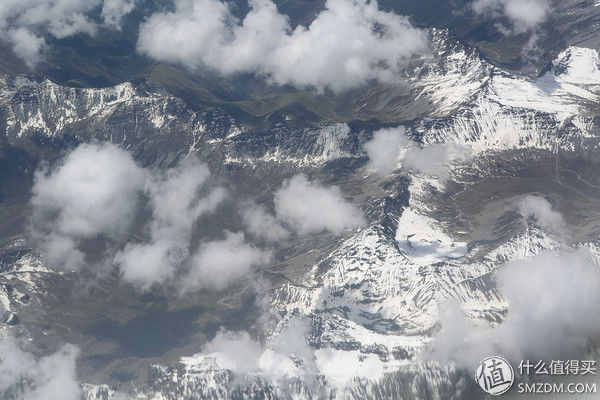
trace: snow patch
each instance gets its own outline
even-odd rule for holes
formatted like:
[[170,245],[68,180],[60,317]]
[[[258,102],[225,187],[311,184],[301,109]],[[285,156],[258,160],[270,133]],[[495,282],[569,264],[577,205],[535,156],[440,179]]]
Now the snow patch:
[[396,234],[396,239],[400,247],[407,255],[411,260],[417,264],[425,265],[437,262],[445,258],[457,258],[467,254],[467,244],[463,242],[456,242],[444,232],[436,221],[424,215],[419,214],[413,208],[406,208],[400,217]]

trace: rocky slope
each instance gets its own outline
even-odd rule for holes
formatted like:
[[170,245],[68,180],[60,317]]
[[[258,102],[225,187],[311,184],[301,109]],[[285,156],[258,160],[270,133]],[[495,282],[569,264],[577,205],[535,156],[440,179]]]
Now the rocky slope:
[[[588,178],[595,167],[599,135],[600,59],[596,50],[573,47],[564,50],[541,77],[532,80],[513,76],[487,63],[477,52],[460,44],[446,32],[433,30],[434,57],[430,64],[407,71],[407,80],[397,88],[375,89],[366,97],[368,108],[353,104],[361,117],[373,116],[373,108],[388,114],[401,110],[408,134],[420,145],[457,143],[470,149],[470,159],[452,164],[446,180],[403,169],[381,178],[366,168],[363,145],[382,124],[374,122],[311,122],[291,109],[259,121],[225,107],[194,108],[159,87],[142,80],[102,89],[72,89],[30,76],[0,79],[0,123],[3,149],[25,149],[33,161],[48,155],[39,149],[55,148],[52,158],[76,142],[111,141],[131,150],[143,165],[168,167],[191,153],[198,153],[216,175],[232,180],[247,197],[267,198],[283,179],[300,170],[329,183],[342,186],[367,215],[368,225],[339,237],[324,234],[311,242],[299,240],[280,250],[284,257],[265,274],[269,283],[263,302],[270,305],[261,331],[257,367],[243,371],[228,368],[220,354],[202,352],[170,362],[158,360],[149,370],[145,385],[105,382],[108,386],[84,385],[86,399],[117,399],[120,391],[157,399],[286,398],[385,398],[390,396],[447,398],[472,396],[472,381],[454,366],[422,360],[420,356],[439,327],[440,307],[453,298],[475,323],[501,323],[508,306],[492,280],[494,271],[508,261],[529,258],[544,250],[554,251],[596,241],[592,233],[567,241],[519,214],[514,200],[534,191],[584,208],[584,196],[598,198],[600,188]],[[3,326],[34,336],[41,335],[19,321],[19,313],[30,313],[53,292],[51,282],[59,276],[45,269],[39,254],[18,235],[2,239],[0,274]],[[289,326],[296,327],[306,353],[285,354],[276,344],[286,339]],[[594,225],[594,216],[568,215],[567,223],[579,226]],[[347,366],[348,371],[335,371],[332,360]],[[284,371],[273,380],[272,365]],[[31,180],[31,168],[22,175]]]

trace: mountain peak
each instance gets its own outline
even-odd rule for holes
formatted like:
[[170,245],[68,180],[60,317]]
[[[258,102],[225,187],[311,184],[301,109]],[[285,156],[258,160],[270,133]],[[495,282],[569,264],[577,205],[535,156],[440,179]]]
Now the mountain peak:
[[598,85],[600,82],[600,58],[597,50],[588,48],[576,47],[569,47],[558,55],[557,59],[553,61],[553,72],[554,76],[564,82],[576,84],[591,84]]

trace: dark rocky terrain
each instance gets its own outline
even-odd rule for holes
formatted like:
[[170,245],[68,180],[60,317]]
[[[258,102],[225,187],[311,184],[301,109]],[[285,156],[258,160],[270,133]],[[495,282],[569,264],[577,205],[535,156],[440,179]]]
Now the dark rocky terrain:
[[[600,107],[600,62],[597,29],[599,8],[593,1],[560,1],[555,13],[541,28],[545,33],[539,43],[543,57],[530,63],[519,56],[526,37],[507,38],[496,32],[493,23],[466,13],[452,13],[447,1],[381,1],[381,7],[412,16],[416,25],[427,27],[433,50],[429,62],[407,66],[402,85],[376,84],[341,95],[270,86],[250,77],[215,78],[210,72],[190,72],[176,66],[152,62],[136,54],[130,33],[163,2],[147,1],[126,18],[122,31],[57,40],[48,56],[33,74],[6,50],[0,64],[0,315],[3,331],[29,341],[27,350],[40,357],[56,352],[64,342],[78,346],[77,375],[86,399],[117,399],[124,394],[158,399],[327,398],[479,398],[482,394],[469,372],[454,363],[421,357],[439,331],[441,303],[454,298],[471,321],[495,326],[504,320],[509,309],[493,274],[507,262],[535,257],[539,252],[586,248],[598,258]],[[193,243],[219,238],[223,230],[244,231],[236,200],[252,199],[273,213],[275,192],[286,180],[300,173],[327,186],[338,186],[345,199],[363,212],[364,225],[351,229],[305,235],[294,233],[272,245],[246,234],[248,242],[271,250],[271,259],[225,290],[210,288],[179,295],[168,285],[143,293],[124,282],[116,269],[98,277],[88,270],[56,272],[27,233],[34,209],[31,202],[35,171],[45,165],[56,166],[79,144],[109,142],[130,152],[138,164],[150,170],[166,170],[195,155],[209,167],[213,181],[226,188],[231,196],[215,213],[199,218],[191,234]],[[221,330],[244,331],[268,350],[300,319],[305,330],[301,334],[319,362],[321,356],[385,369],[380,377],[361,376],[342,388],[325,372],[275,379],[267,369],[245,373],[222,367],[214,356],[201,351]],[[401,126],[418,147],[459,145],[469,156],[446,161],[441,174],[404,166],[382,176],[370,169],[365,147],[379,129]],[[561,233],[522,213],[518,202],[532,195],[546,200],[565,220]],[[319,2],[297,0],[277,4],[296,24],[307,20],[324,6]],[[147,211],[139,210],[127,240],[143,238]],[[103,244],[91,243],[90,257],[101,257]],[[311,364],[298,355],[295,366],[310,370]]]

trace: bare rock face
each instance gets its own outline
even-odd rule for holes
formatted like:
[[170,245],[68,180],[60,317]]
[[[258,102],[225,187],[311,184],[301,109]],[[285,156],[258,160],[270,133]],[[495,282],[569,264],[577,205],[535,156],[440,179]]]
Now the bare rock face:
[[[474,323],[501,324],[508,307],[492,276],[507,261],[531,258],[543,251],[574,248],[597,240],[590,232],[597,221],[588,199],[600,196],[600,187],[590,179],[597,167],[600,138],[600,59],[597,51],[573,46],[560,53],[544,74],[534,79],[515,76],[488,63],[474,50],[458,43],[447,31],[431,29],[434,58],[428,65],[406,71],[406,85],[401,88],[376,88],[367,95],[368,106],[355,114],[362,119],[401,112],[408,135],[422,147],[434,144],[457,144],[470,150],[469,160],[453,162],[445,179],[405,168],[383,177],[368,170],[363,146],[384,123],[349,121],[296,123],[300,117],[291,110],[258,121],[231,107],[194,107],[157,85],[141,79],[102,89],[69,88],[32,76],[0,78],[0,151],[28,161],[7,182],[22,179],[31,187],[32,175],[40,160],[53,160],[78,143],[109,141],[131,151],[139,164],[152,168],[166,168],[195,153],[207,163],[215,176],[227,181],[236,197],[258,199],[272,208],[273,194],[285,179],[300,172],[329,185],[336,185],[365,213],[365,226],[336,235],[322,232],[309,239],[295,234],[287,242],[273,245],[274,261],[261,273],[261,300],[247,282],[216,300],[206,298],[197,314],[180,314],[195,322],[209,317],[231,330],[252,332],[248,339],[257,348],[253,366],[236,369],[226,362],[225,352],[204,351],[202,347],[221,331],[215,324],[194,325],[187,337],[158,355],[120,354],[129,337],[140,337],[147,321],[137,321],[135,316],[165,309],[171,312],[191,309],[194,300],[157,292],[143,298],[119,282],[117,274],[103,277],[101,283],[82,288],[71,273],[58,273],[46,267],[43,256],[24,239],[24,229],[0,237],[0,324],[41,341],[47,352],[61,340],[80,345],[84,399],[119,399],[124,393],[161,399],[414,398],[473,398],[474,382],[457,366],[420,358],[440,328],[440,311],[446,302],[455,300]],[[569,227],[583,227],[566,242],[533,219],[521,215],[514,201],[531,192],[544,194],[566,213]],[[334,359],[352,373],[369,369],[377,374],[360,373],[348,385],[341,385],[346,375],[330,366]],[[285,354],[280,341],[290,345],[289,326],[306,346]],[[77,302],[64,293],[74,289],[92,294],[90,301]],[[100,326],[117,326],[120,337],[90,333]],[[231,298],[237,297],[249,307],[262,302],[269,305],[270,313],[257,306],[250,313]],[[234,230],[241,224],[228,218],[231,208],[216,214]],[[56,315],[57,323],[44,323],[44,315]],[[16,223],[25,228],[27,212]]]

